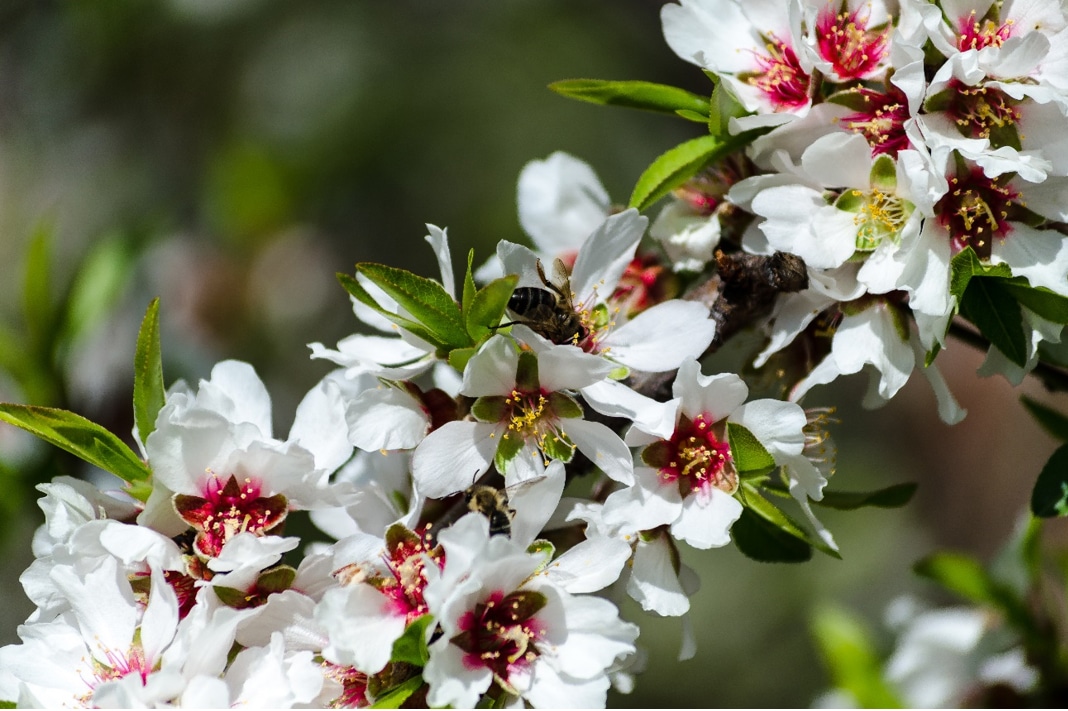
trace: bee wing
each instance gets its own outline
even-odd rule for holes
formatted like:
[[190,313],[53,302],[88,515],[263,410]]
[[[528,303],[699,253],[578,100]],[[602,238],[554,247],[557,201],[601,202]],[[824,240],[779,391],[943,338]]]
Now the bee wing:
[[552,278],[552,283],[562,290],[566,295],[570,296],[570,274],[565,264],[560,258],[556,258],[553,263]]
[[504,488],[503,490],[509,498],[528,490],[536,484],[546,479],[548,475],[540,475],[523,480]]

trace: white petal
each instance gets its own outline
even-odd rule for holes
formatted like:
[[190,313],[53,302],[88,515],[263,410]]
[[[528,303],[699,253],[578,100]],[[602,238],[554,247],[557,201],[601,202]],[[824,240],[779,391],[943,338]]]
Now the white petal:
[[518,181],[517,199],[520,224],[541,252],[554,257],[571,250],[577,250],[584,241],[607,217],[610,205],[609,196],[591,167],[586,163],[566,153],[557,151],[544,160],[531,161],[522,169]]
[[430,224],[426,224],[429,233],[425,236],[425,240],[430,244],[434,251],[438,261],[441,275],[441,283],[447,293],[455,300],[455,282],[446,229],[442,229]]
[[365,391],[350,403],[346,415],[349,440],[351,444],[365,451],[371,451],[415,448],[422,440],[430,425],[430,420],[418,400],[409,393],[398,388],[381,386],[377,389]]
[[639,541],[633,560],[630,579],[627,585],[627,593],[640,604],[644,610],[667,616],[680,616],[690,609],[690,602],[679,581],[672,562],[677,554],[671,550],[671,544],[662,534],[650,541]]
[[614,290],[623,272],[634,256],[638,244],[646,228],[648,220],[634,209],[629,209],[621,213],[609,217],[590,236],[582,246],[571,274],[571,287],[577,297],[577,303],[586,303],[597,290],[603,301]]
[[804,446],[805,438],[803,430],[807,420],[803,409],[795,403],[766,399],[762,399],[744,404],[732,413],[728,420],[739,423],[750,431],[770,453],[777,463],[781,465],[788,456],[800,454]]
[[677,368],[686,358],[698,358],[710,344],[715,334],[716,324],[709,316],[709,308],[696,302],[676,299],[664,302],[644,311],[632,320],[611,332],[603,343],[606,355],[630,368],[647,372],[663,372]]
[[391,600],[370,585],[363,583],[327,590],[315,612],[315,618],[322,627],[329,631],[330,643],[323,651],[335,663],[355,666],[358,670],[371,674],[379,672],[390,659],[393,642],[403,634],[405,627],[405,617],[394,613]]
[[710,497],[706,499],[699,494],[691,494],[683,499],[682,514],[671,526],[671,532],[674,537],[685,541],[695,548],[705,549],[727,545],[730,541],[729,529],[742,513],[742,506],[736,499],[715,487],[709,489]]
[[631,556],[630,544],[621,539],[598,535],[587,528],[588,539],[570,549],[554,560],[547,572],[548,578],[565,590],[574,594],[595,592],[608,586],[618,579],[624,566]]
[[628,485],[633,483],[633,461],[630,450],[620,437],[608,427],[600,423],[576,419],[567,419],[560,424],[562,428],[577,446],[579,450],[607,475],[614,480]]
[[498,444],[497,424],[457,421],[447,423],[427,436],[415,450],[412,460],[412,473],[415,485],[419,493],[430,498],[439,498],[463,490],[472,484],[477,477],[489,469]]
[[681,364],[673,386],[673,395],[681,400],[680,409],[683,414],[692,419],[704,414],[712,422],[716,422],[728,416],[748,398],[748,388],[740,377],[732,373],[723,373],[707,376],[701,375],[700,366],[696,360],[689,360]]
[[508,395],[515,387],[519,355],[512,339],[498,335],[491,338],[469,361],[464,370],[464,380],[459,392],[472,397],[496,395]]

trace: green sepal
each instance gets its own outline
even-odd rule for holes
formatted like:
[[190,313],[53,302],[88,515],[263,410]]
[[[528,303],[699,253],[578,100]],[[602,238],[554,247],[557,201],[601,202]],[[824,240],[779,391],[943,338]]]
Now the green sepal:
[[847,691],[860,708],[902,708],[903,704],[883,678],[883,664],[872,636],[858,618],[836,607],[824,607],[817,610],[811,622],[812,633],[821,656],[829,674],[833,687]]
[[595,104],[620,106],[669,114],[690,113],[699,115],[702,122],[706,121],[709,113],[709,100],[677,87],[642,81],[621,81],[590,79],[571,79],[558,81],[550,84],[549,89],[563,96]]
[[532,575],[542,571],[550,564],[555,553],[555,547],[550,541],[542,539],[537,539],[530,544],[526,550],[528,554],[540,559],[538,566]]
[[550,433],[545,436],[541,444],[543,450],[547,457],[551,459],[558,460],[564,463],[569,463],[573,458],[576,447],[567,435],[562,431]]
[[5,403],[0,403],[0,420],[16,426],[76,456],[93,465],[110,472],[127,482],[146,481],[151,475],[147,465],[124,443],[112,433],[101,426],[79,415],[62,409]]
[[728,421],[726,427],[732,457],[736,470],[740,473],[745,473],[770,470],[776,466],[772,456],[751,431],[739,424]]
[[700,171],[705,165],[743,147],[767,129],[758,129],[735,136],[723,137],[715,135],[702,136],[680,144],[657,157],[638,179],[627,206],[643,211]]
[[471,358],[480,350],[477,346],[462,348],[455,348],[448,352],[447,361],[452,368],[462,374]]
[[364,276],[390,296],[416,320],[437,336],[440,342],[451,348],[470,346],[474,344],[467,332],[459,306],[440,283],[405,270],[377,263],[364,262],[356,264],[356,271]]
[[1016,278],[1002,284],[1003,288],[1023,306],[1044,319],[1060,324],[1068,324],[1068,299],[1045,288],[1039,288],[1031,287],[1024,278]]
[[516,376],[516,389],[520,391],[530,393],[540,391],[540,383],[538,371],[538,360],[536,355],[529,351],[521,351],[519,355]]
[[390,689],[377,697],[375,703],[370,706],[371,709],[398,709],[425,683],[421,675],[417,675]]
[[549,404],[549,408],[556,417],[563,418],[580,418],[584,416],[584,412],[581,406],[575,399],[564,393],[558,391],[549,394],[548,398]]
[[504,472],[507,466],[522,450],[525,443],[524,439],[516,432],[512,430],[506,430],[501,436],[494,454],[494,465],[498,472]]
[[429,659],[429,653],[427,647],[427,629],[435,621],[432,614],[424,614],[409,624],[402,635],[393,644],[390,660],[392,662],[402,662],[421,667],[425,665]]
[[739,518],[731,527],[731,536],[738,550],[751,559],[760,562],[783,563],[797,563],[811,560],[812,548],[808,544],[792,535],[785,533],[781,529],[755,513],[746,507]]
[[1023,326],[1023,318],[1020,304],[1004,287],[1005,282],[999,279],[978,277],[971,279],[960,303],[960,313],[975,325],[981,334],[995,346],[1013,363],[1022,367],[1026,365],[1028,357],[1028,342]]
[[1040,473],[1033,488],[1030,504],[1031,510],[1034,515],[1042,518],[1061,517],[1068,516],[1068,444],[1064,444],[1054,451]]
[[883,153],[874,158],[870,172],[870,186],[885,193],[894,194],[897,190],[897,174],[895,161],[887,154]]
[[0,709],[13,709],[17,708],[17,702],[14,701],[0,700]]
[[236,588],[218,585],[213,585],[212,588],[215,594],[221,603],[227,607],[235,609],[245,609],[248,605],[248,596],[246,592]]
[[386,549],[392,554],[401,546],[406,544],[413,547],[420,545],[422,541],[418,535],[400,523],[393,523],[387,530],[385,536]]
[[659,440],[644,447],[640,455],[643,463],[650,467],[657,469],[662,469],[668,467],[675,452],[675,447],[671,442],[664,440]]
[[474,294],[469,307],[465,307],[464,315],[467,332],[475,342],[481,342],[494,333],[493,327],[499,325],[505,312],[509,300],[518,281],[518,275],[507,275],[491,282]]
[[256,585],[257,592],[263,595],[282,592],[291,588],[296,577],[297,571],[293,567],[286,565],[280,565],[264,572],[258,577]]
[[165,392],[163,376],[160,337],[159,310],[160,301],[157,296],[149,305],[139,331],[135,350],[134,369],[133,405],[136,427],[140,441],[144,443],[155,427],[156,418],[165,401]]
[[856,112],[866,112],[870,110],[870,105],[868,99],[856,87],[833,93],[824,100],[827,102],[848,108]]
[[419,338],[431,344],[437,349],[445,349],[448,344],[444,343],[441,339],[422,324],[400,315],[389,311],[380,306],[371,294],[352,276],[342,273],[336,273],[338,280],[350,295],[388,320]]
[[1068,416],[1024,395],[1020,399],[1027,410],[1046,432],[1062,442],[1068,442]]
[[476,399],[472,405],[470,412],[476,419],[482,422],[498,422],[502,421],[508,411],[509,405],[507,404],[505,396],[483,396]]
[[622,380],[630,376],[630,369],[625,366],[617,366],[610,371],[607,377],[613,380]]

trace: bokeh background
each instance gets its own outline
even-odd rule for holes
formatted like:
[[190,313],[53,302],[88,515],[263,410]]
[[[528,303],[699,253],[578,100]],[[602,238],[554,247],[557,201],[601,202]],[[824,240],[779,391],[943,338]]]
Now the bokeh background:
[[[581,77],[651,80],[706,92],[707,79],[668,50],[660,35],[659,3],[653,0],[423,1],[163,0],[157,2],[6,0],[0,1],[0,399],[70,408],[124,435],[131,431],[132,357],[137,327],[151,297],[161,296],[165,378],[206,378],[214,361],[232,357],[253,362],[273,395],[277,432],[287,431],[296,402],[331,366],[308,358],[307,342],[332,344],[356,328],[347,297],[333,276],[361,260],[382,261],[428,275],[436,274],[423,223],[447,226],[457,266],[470,248],[481,263],[499,239],[524,240],[515,213],[515,180],[524,163],[563,149],[593,164],[614,199],[624,203],[638,174],[657,154],[698,133],[700,127],[667,117],[571,102],[545,89],[552,80]],[[837,488],[856,490],[915,480],[920,492],[906,509],[825,515],[841,545],[844,561],[821,558],[800,566],[761,565],[729,550],[683,551],[704,582],[691,614],[700,645],[696,659],[676,661],[680,621],[652,618],[626,602],[625,614],[641,624],[650,662],[633,695],[611,697],[613,706],[805,706],[827,685],[806,625],[816,604],[835,603],[866,616],[875,630],[888,601],[907,592],[940,599],[909,571],[916,558],[941,547],[992,557],[1023,513],[1031,484],[1055,444],[1030,422],[1007,383],[974,376],[982,355],[956,344],[938,359],[969,416],[953,429],[938,422],[931,391],[917,376],[887,408],[869,413],[856,407],[866,383],[855,378],[815,393],[811,404],[839,404]],[[15,628],[32,610],[16,579],[31,561],[29,539],[40,520],[33,485],[58,473],[78,473],[78,465],[8,426],[0,426],[0,645],[16,641]],[[1024,391],[1063,410],[1068,404],[1027,383]]]

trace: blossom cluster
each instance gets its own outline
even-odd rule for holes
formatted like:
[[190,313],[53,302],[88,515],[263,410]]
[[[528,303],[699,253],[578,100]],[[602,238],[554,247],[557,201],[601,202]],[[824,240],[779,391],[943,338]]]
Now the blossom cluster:
[[[680,559],[680,542],[701,550],[734,544],[757,560],[803,560],[815,549],[838,556],[837,543],[813,512],[813,504],[840,501],[825,491],[836,462],[827,411],[798,404],[811,388],[870,366],[877,372],[866,404],[881,404],[944,345],[951,318],[969,305],[961,263],[995,295],[1018,297],[1026,354],[1003,352],[1013,337],[993,343],[987,367],[1016,378],[1037,364],[1041,343],[1059,341],[1064,322],[1051,318],[1068,295],[1068,247],[1054,224],[1068,220],[1067,96],[1064,11],[1057,2],[1008,4],[798,0],[683,0],[662,9],[664,38],[676,53],[715,76],[740,149],[699,163],[652,223],[636,208],[615,207],[590,166],[562,152],[529,164],[519,178],[518,218],[535,249],[502,240],[493,259],[456,277],[446,230],[428,224],[426,239],[440,264],[439,280],[368,262],[340,278],[365,329],[331,347],[311,343],[312,357],[338,366],[301,401],[287,439],[274,437],[270,395],[250,365],[225,360],[194,388],[180,381],[163,393],[156,312],[150,308],[138,345],[136,452],[70,413],[5,405],[4,417],[124,478],[131,486],[114,496],[69,478],[42,487],[46,521],[34,540],[35,561],[21,579],[37,610],[18,631],[23,643],[0,649],[0,698],[24,705],[159,706],[316,706],[529,704],[535,706],[603,706],[610,685],[626,692],[642,664],[635,625],[621,619],[613,600],[628,594],[650,613],[685,617],[700,580]],[[781,365],[787,398],[752,398],[745,378],[701,363],[726,338],[736,313],[747,313],[768,338],[755,366]],[[763,314],[743,285],[783,253],[796,257],[801,282],[779,290]],[[284,532],[291,511],[305,511],[332,543],[305,544]],[[964,416],[932,366],[924,368],[947,422]],[[897,497],[877,492],[845,498],[844,509]],[[696,642],[686,625],[679,658],[693,656]],[[719,279],[717,297],[700,298]]]

